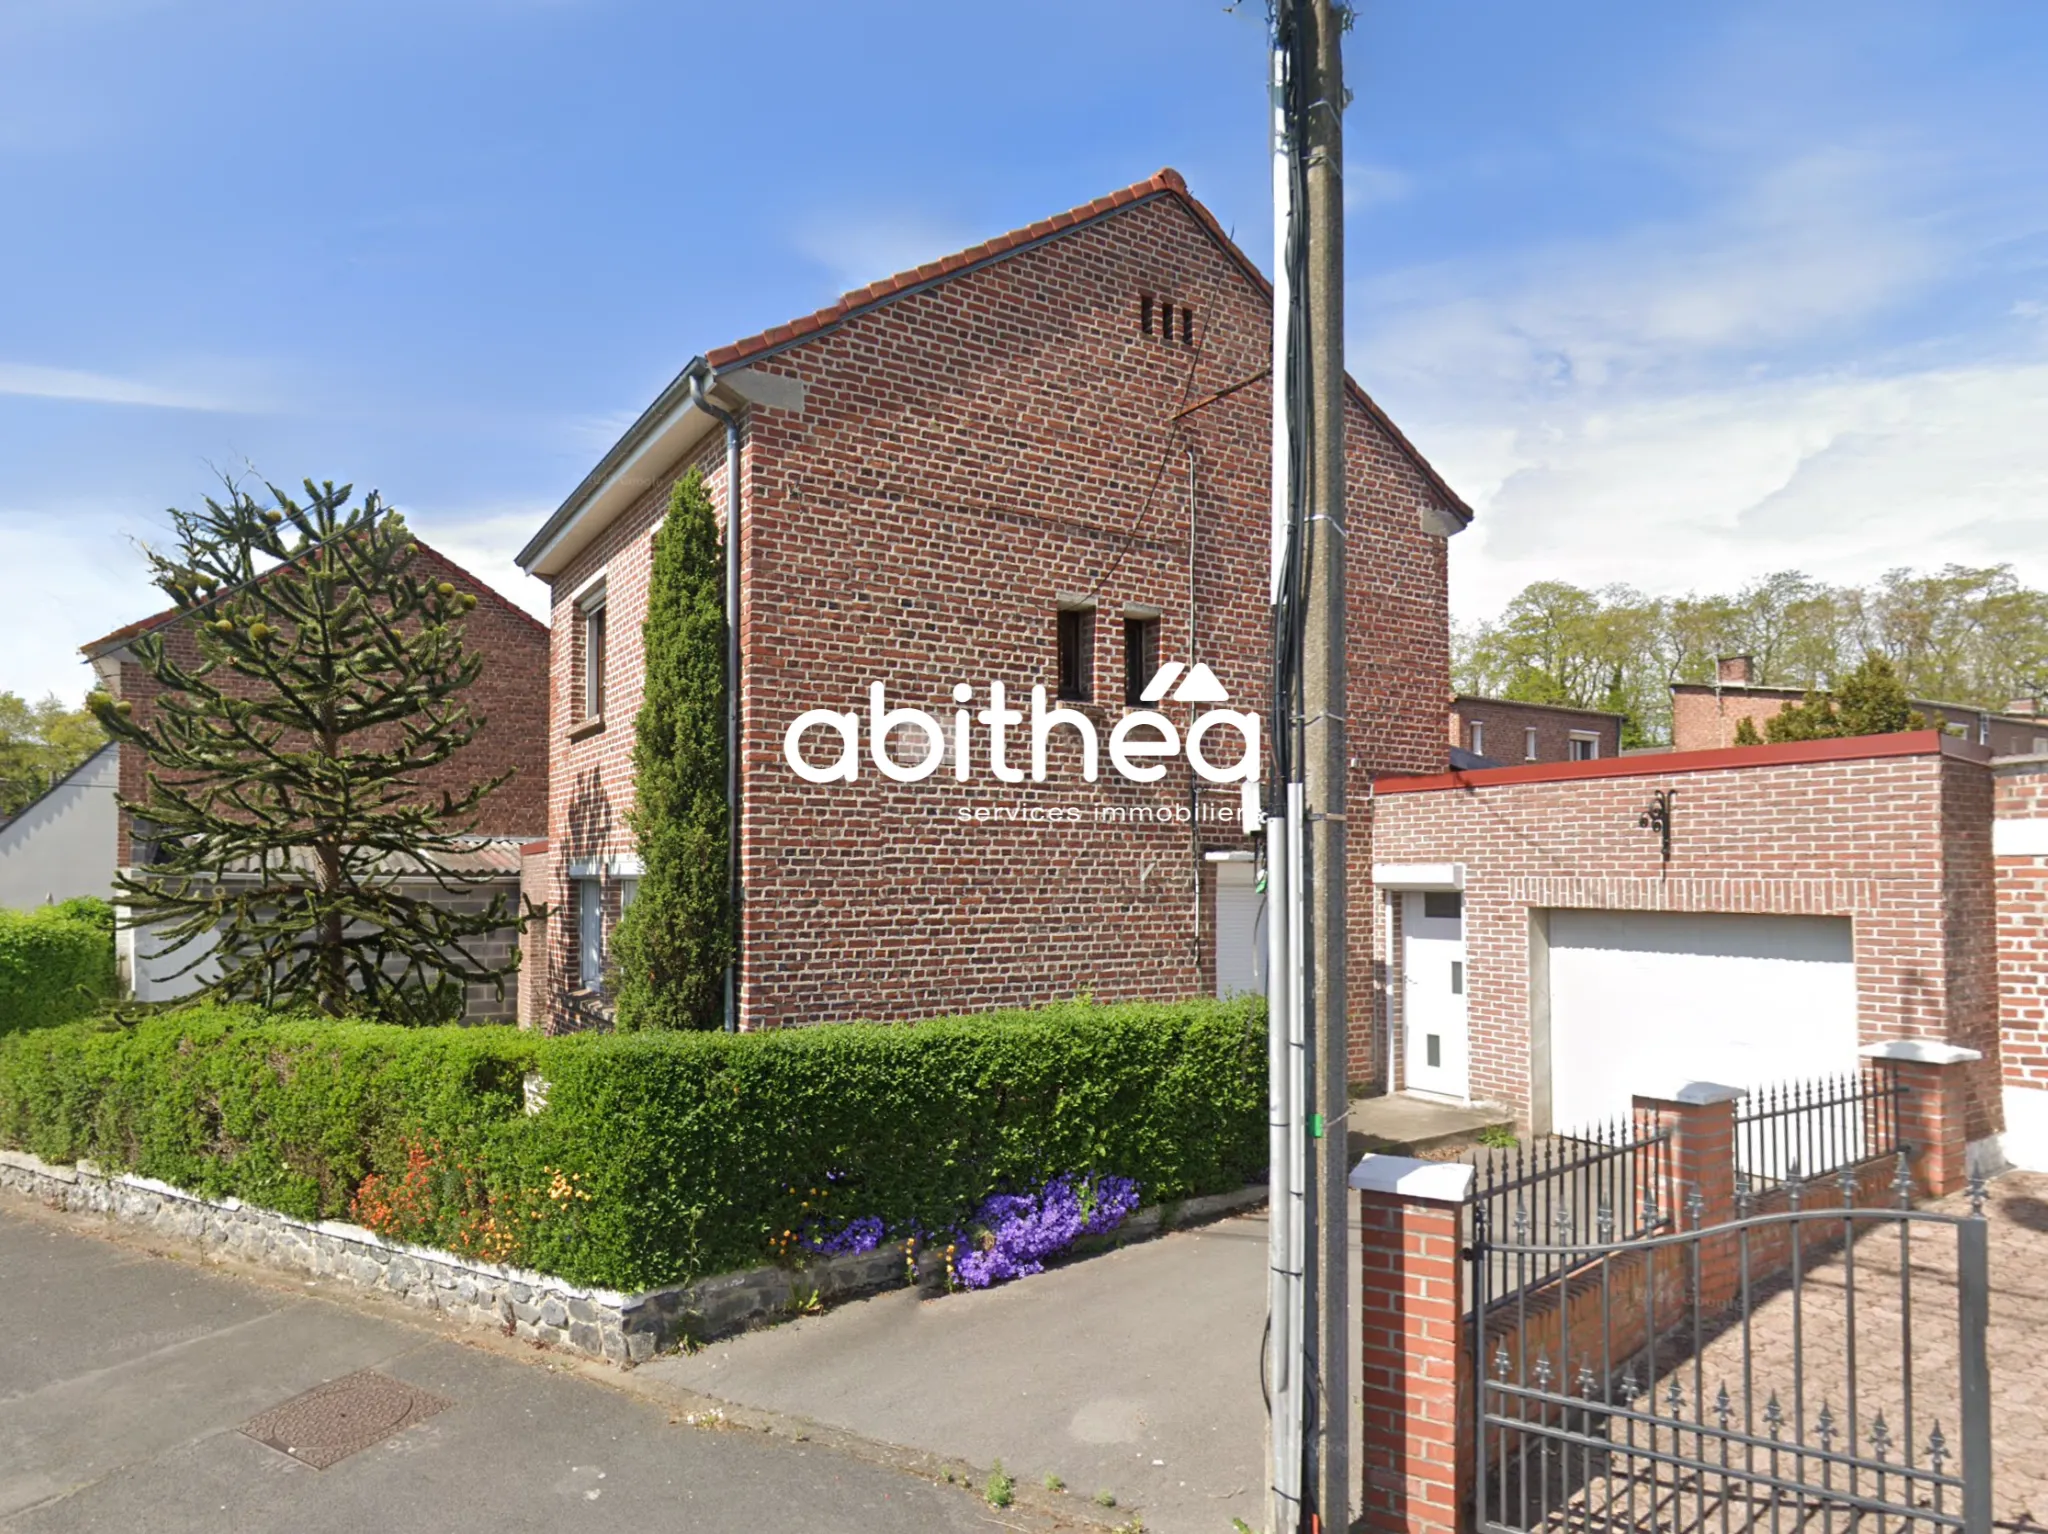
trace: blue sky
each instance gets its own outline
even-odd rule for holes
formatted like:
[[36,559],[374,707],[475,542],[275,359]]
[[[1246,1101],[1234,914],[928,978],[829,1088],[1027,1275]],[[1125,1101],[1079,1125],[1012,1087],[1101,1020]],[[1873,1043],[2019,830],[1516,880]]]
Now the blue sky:
[[[133,541],[162,537],[162,508],[204,495],[214,468],[351,479],[404,505],[423,534],[536,608],[510,556],[624,426],[690,355],[827,303],[841,291],[1174,166],[1255,255],[1268,249],[1262,6],[1176,3],[701,5],[674,0],[367,0],[321,7],[246,0],[0,0],[0,558],[10,573],[0,688],[82,693],[75,645],[156,606]],[[1847,581],[1899,564],[2008,561],[2048,585],[2048,7],[2038,5],[1409,3],[1366,3],[1348,49],[1348,338],[1351,368],[1481,513],[1452,547],[1455,610],[1483,617],[1528,579],[1625,580],[1656,593],[1723,586],[1787,565]]]

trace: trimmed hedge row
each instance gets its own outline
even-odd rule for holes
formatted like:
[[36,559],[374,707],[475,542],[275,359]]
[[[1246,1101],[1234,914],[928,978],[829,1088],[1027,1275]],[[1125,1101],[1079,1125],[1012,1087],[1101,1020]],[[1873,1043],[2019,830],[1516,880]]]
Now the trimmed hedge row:
[[0,1035],[28,1028],[63,1024],[93,1013],[115,994],[116,980],[112,909],[104,901],[77,899],[28,911],[0,909]]
[[[409,1028],[287,1020],[247,1010],[202,1009],[122,1026],[91,1022],[0,1039],[0,1142],[61,1163],[86,1158],[213,1196],[231,1195],[302,1217],[353,1218],[394,1235],[612,1288],[640,1289],[757,1264],[790,1249],[789,1232],[879,1216],[891,1235],[955,1230],[989,1192],[1036,1189],[1059,1173],[1097,1171],[1135,1177],[1147,1202],[1224,1191],[1259,1175],[1266,1157],[1263,1004],[1196,1001],[1175,1004],[1077,1005],[901,1026],[845,1025],[748,1035],[654,1033],[546,1038],[508,1028]],[[522,1079],[534,1070],[546,1081],[546,1108],[526,1114]]]

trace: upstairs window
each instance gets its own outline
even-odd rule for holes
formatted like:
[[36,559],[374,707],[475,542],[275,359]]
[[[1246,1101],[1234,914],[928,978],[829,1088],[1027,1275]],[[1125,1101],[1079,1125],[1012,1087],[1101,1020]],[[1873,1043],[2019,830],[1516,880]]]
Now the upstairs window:
[[1159,669],[1159,647],[1160,619],[1156,617],[1125,617],[1124,624],[1125,703],[1134,707],[1142,703],[1142,693]]
[[1598,735],[1575,733],[1569,739],[1570,753],[1570,761],[1589,761],[1597,759],[1599,754],[1599,740]]
[[1539,756],[1538,737],[1538,730],[1534,727],[1525,727],[1524,736],[1525,760],[1531,762],[1537,761]]
[[1057,616],[1058,670],[1058,698],[1070,701],[1091,701],[1093,697],[1093,651],[1095,632],[1095,612],[1090,609],[1061,609]]
[[1485,756],[1485,726],[1482,720],[1471,720],[1468,725],[1470,751],[1476,755]]
[[596,594],[579,604],[578,614],[582,684],[580,703],[582,720],[597,720],[603,717],[606,694],[607,628],[607,608],[602,587]]

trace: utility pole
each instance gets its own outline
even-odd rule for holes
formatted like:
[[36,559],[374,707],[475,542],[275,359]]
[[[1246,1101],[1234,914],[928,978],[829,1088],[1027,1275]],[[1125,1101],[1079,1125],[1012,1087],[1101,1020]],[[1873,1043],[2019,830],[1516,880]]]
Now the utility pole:
[[1268,1388],[1270,1405],[1268,1527],[1272,1534],[1340,1534],[1349,1528],[1350,1363],[1347,1318],[1351,1302],[1346,1149],[1347,1074],[1345,789],[1347,780],[1341,122],[1344,99],[1339,38],[1351,15],[1337,0],[1272,0],[1275,209],[1272,599],[1274,658],[1272,733],[1275,777],[1264,824],[1268,898],[1271,1124]]
[[1304,633],[1303,716],[1314,1018],[1311,1193],[1315,1242],[1308,1269],[1317,1430],[1309,1440],[1307,1483],[1323,1534],[1349,1531],[1351,1366],[1347,1320],[1353,1294],[1349,1255],[1347,1136],[1348,1081],[1346,784],[1348,775],[1343,283],[1342,113],[1345,103],[1340,38],[1351,12],[1336,0],[1309,0],[1304,50],[1310,88],[1306,111],[1308,334],[1310,390],[1307,504],[1308,587]]

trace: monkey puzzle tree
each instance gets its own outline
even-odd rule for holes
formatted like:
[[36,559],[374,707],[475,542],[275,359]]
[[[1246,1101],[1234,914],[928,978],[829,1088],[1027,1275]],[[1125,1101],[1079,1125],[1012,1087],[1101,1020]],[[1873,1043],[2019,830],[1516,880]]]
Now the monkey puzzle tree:
[[303,504],[271,486],[269,506],[230,481],[225,500],[171,513],[177,548],[148,554],[156,582],[175,603],[175,615],[129,646],[161,690],[143,711],[96,693],[93,709],[111,733],[148,757],[146,796],[127,808],[146,826],[153,850],[148,866],[118,879],[119,899],[193,970],[211,956],[219,968],[209,996],[411,1024],[457,1018],[468,983],[503,983],[518,961],[494,964],[478,955],[479,940],[526,920],[501,893],[487,902],[435,900],[473,887],[478,876],[454,871],[482,801],[511,777],[510,772],[452,790],[424,778],[473,739],[480,723],[461,699],[483,665],[463,644],[462,621],[477,599],[426,569],[402,517],[372,494],[351,506],[352,487],[306,482]]

